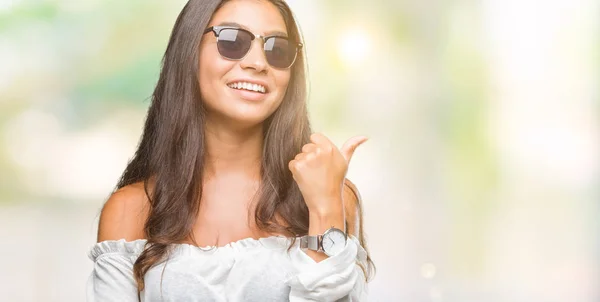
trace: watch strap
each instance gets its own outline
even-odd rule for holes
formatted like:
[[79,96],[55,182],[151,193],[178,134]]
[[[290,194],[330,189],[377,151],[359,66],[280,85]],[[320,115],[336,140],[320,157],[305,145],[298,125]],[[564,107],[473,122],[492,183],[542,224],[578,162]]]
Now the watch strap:
[[324,235],[306,235],[300,238],[300,247],[303,249],[308,249],[320,252],[323,252],[322,245],[322,236]]
[[300,249],[307,249],[319,252],[326,253],[323,248],[323,238],[328,232],[333,231],[337,231],[342,232],[345,236],[346,241],[349,234],[332,226],[332,227],[327,230],[322,234],[316,235],[305,235],[300,238]]

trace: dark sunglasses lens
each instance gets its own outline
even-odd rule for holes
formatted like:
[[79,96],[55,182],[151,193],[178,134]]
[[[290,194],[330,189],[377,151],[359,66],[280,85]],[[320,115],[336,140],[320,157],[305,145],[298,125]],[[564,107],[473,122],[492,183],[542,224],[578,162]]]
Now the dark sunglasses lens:
[[267,39],[264,46],[265,53],[268,63],[274,67],[279,68],[287,68],[291,66],[295,59],[296,53],[297,52],[296,47],[293,43],[290,43],[287,39],[280,37],[272,37]]
[[242,59],[247,53],[251,46],[252,40],[253,37],[248,33],[244,31],[236,29],[222,29],[219,34],[217,44],[219,52],[222,56],[230,59],[237,60]]

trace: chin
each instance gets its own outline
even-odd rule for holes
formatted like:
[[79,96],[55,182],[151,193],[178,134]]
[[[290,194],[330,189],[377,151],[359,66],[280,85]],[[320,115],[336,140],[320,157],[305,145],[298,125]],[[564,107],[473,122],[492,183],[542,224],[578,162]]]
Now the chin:
[[237,129],[241,126],[248,128],[257,126],[261,124],[270,116],[275,112],[279,103],[270,98],[260,103],[253,103],[243,99],[237,98],[226,93],[223,97],[217,97],[217,99],[223,100],[227,100],[227,102],[216,103],[210,102],[204,103],[207,107],[209,114],[222,121],[228,124],[235,125]]
[[228,116],[232,120],[238,121],[240,123],[246,124],[254,126],[263,123],[269,116],[273,114],[276,108],[272,110],[269,108],[265,108],[266,104],[252,108],[249,108],[244,105],[231,106],[235,108],[230,108],[229,114],[225,113],[224,115]]
[[269,116],[264,114],[254,113],[250,114],[246,112],[247,113],[227,114],[221,114],[227,120],[229,125],[235,125],[235,128],[253,128],[261,125]]

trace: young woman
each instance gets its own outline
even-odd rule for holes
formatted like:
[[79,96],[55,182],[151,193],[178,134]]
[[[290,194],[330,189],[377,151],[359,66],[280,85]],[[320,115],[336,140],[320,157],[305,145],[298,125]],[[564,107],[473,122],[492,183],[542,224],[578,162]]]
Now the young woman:
[[179,15],[171,35],[138,150],[124,172],[116,190],[104,205],[100,218],[98,241],[88,254],[95,264],[87,286],[87,301],[365,301],[366,283],[372,267],[362,233],[362,214],[358,191],[345,177],[350,159],[356,147],[365,141],[365,137],[351,138],[340,150],[322,134],[311,134],[306,107],[305,63],[301,38],[291,11],[283,0],[190,0]]

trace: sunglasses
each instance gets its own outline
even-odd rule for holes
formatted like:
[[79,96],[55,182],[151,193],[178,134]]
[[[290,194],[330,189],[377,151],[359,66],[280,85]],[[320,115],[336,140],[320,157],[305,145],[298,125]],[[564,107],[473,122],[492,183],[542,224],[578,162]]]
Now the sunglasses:
[[248,53],[252,45],[252,41],[257,38],[263,39],[263,48],[267,62],[273,67],[280,69],[286,69],[292,66],[297,57],[297,53],[304,46],[300,43],[296,43],[285,37],[279,36],[266,36],[256,35],[247,30],[235,27],[219,26],[214,26],[206,29],[203,34],[213,32],[217,40],[217,47],[221,56],[230,60],[242,60]]

